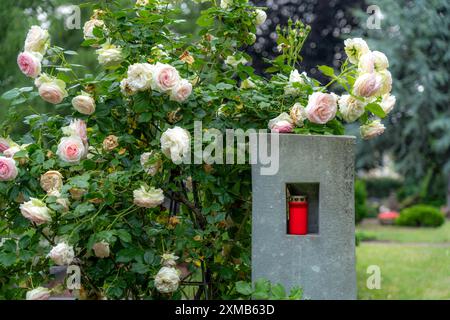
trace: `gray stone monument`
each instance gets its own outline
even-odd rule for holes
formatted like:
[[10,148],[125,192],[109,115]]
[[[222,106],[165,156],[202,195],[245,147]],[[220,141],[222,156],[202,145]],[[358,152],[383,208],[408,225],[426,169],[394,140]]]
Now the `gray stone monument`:
[[[354,223],[354,157],[355,137],[347,136],[328,136],[279,134],[279,171],[274,175],[261,175],[260,167],[265,167],[258,161],[252,167],[253,206],[252,213],[252,279],[266,278],[275,283],[282,283],[288,291],[292,286],[302,286],[306,299],[356,299],[355,244]],[[308,233],[304,235],[288,235],[288,192],[292,195],[306,195],[308,203]],[[270,132],[259,137],[269,140]]]

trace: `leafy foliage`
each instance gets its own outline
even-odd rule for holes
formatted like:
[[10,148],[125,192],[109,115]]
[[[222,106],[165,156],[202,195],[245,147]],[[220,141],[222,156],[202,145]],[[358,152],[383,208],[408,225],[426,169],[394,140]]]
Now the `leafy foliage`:
[[413,226],[434,227],[438,227],[442,225],[445,221],[444,215],[440,211],[439,209],[431,206],[421,205],[417,205],[412,207],[404,209],[400,212],[400,216],[396,220],[396,224],[406,226]]

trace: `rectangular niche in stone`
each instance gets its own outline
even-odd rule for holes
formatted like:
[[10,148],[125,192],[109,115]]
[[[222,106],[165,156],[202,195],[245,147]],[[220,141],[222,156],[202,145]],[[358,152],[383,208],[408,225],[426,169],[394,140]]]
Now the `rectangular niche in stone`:
[[[279,134],[279,170],[273,175],[262,175],[260,169],[265,166],[257,160],[252,166],[252,277],[253,281],[264,277],[274,283],[281,283],[288,290],[294,286],[301,286],[304,291],[304,297],[310,299],[356,299],[355,244],[354,223],[354,157],[355,137],[343,136],[319,136],[313,135]],[[304,235],[288,235],[287,230],[288,188],[290,192],[306,193],[311,212],[308,218],[308,233]],[[265,139],[270,143],[268,132],[258,138]],[[271,151],[270,144],[267,149]]]
[[[308,204],[308,234],[319,234],[319,183],[286,183],[286,195],[287,199],[286,204],[286,216],[290,215],[289,214],[289,196],[305,196]],[[289,235],[288,228],[286,224],[286,230]]]

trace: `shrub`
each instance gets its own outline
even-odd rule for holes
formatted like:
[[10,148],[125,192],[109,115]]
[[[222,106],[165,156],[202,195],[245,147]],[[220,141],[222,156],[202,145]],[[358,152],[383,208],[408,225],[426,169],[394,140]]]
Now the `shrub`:
[[356,180],[355,183],[355,222],[358,223],[364,218],[367,216],[368,208],[366,202],[367,195],[365,182],[361,180]]
[[371,197],[380,198],[384,198],[389,197],[392,191],[396,191],[402,186],[402,182],[397,179],[386,177],[380,178],[368,178],[364,179],[368,195]]
[[441,226],[445,220],[444,216],[439,209],[431,206],[423,205],[418,205],[402,210],[399,217],[396,221],[396,224],[404,226],[415,226],[436,227]]

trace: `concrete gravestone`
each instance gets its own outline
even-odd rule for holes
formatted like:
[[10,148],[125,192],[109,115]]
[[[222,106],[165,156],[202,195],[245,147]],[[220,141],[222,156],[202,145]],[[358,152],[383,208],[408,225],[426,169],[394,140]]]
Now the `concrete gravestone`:
[[[266,278],[275,283],[282,283],[288,291],[292,286],[301,286],[304,291],[304,297],[310,299],[356,299],[355,245],[354,224],[354,155],[355,137],[343,136],[312,136],[289,134],[279,134],[279,171],[273,175],[262,175],[260,168],[265,166],[258,161],[252,167],[253,202],[252,219],[252,279]],[[288,195],[306,195],[308,203],[308,233],[304,235],[288,235]],[[259,137],[267,140],[270,145],[269,133]]]

